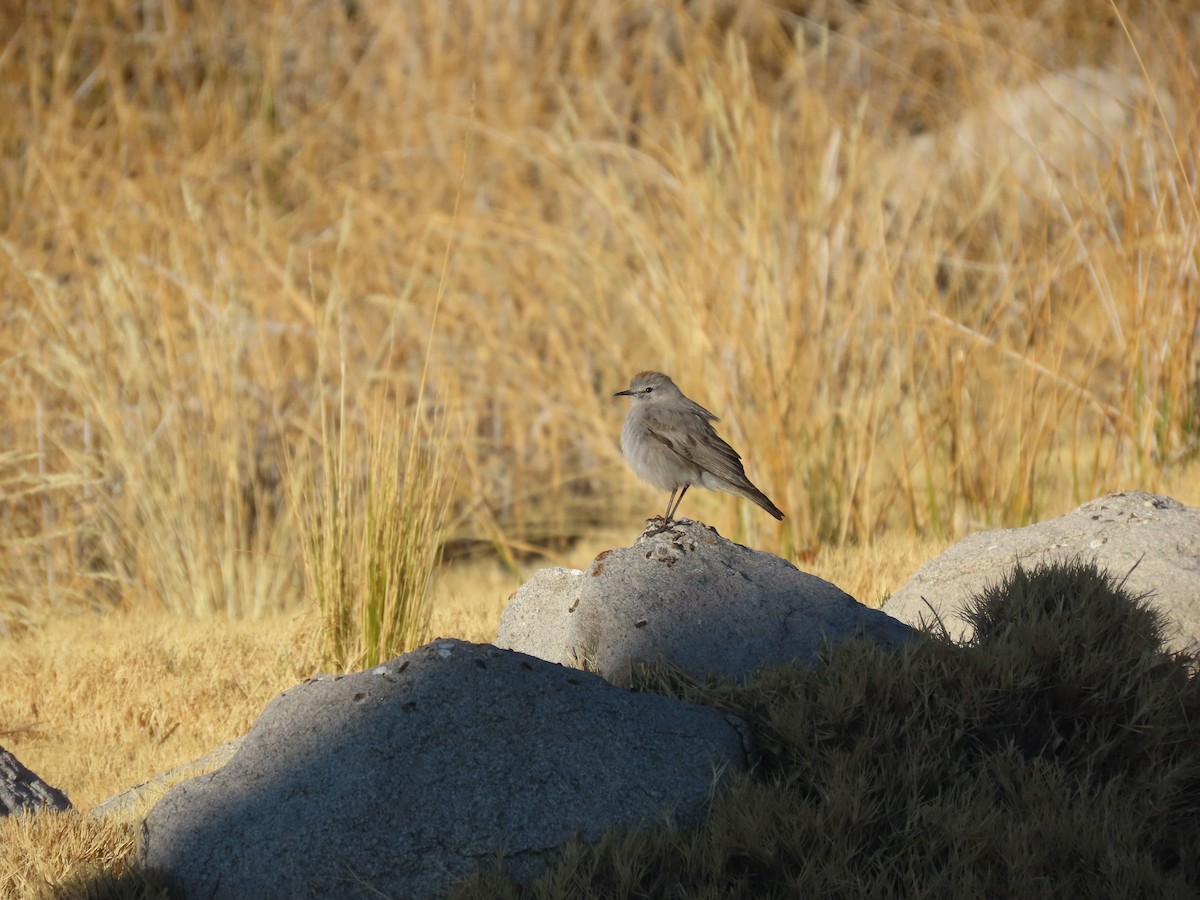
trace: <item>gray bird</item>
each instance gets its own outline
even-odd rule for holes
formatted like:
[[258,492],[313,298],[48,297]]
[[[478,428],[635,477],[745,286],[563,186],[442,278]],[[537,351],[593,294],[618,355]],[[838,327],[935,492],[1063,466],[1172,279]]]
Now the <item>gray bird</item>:
[[624,457],[637,476],[656,487],[671,492],[664,520],[670,522],[688,488],[693,485],[734,494],[751,500],[778,520],[783,519],[784,513],[746,477],[740,455],[718,435],[710,423],[719,421],[715,415],[685,396],[667,374],[644,370],[634,376],[627,390],[616,392],[613,396],[629,396],[632,402],[622,428],[621,447]]

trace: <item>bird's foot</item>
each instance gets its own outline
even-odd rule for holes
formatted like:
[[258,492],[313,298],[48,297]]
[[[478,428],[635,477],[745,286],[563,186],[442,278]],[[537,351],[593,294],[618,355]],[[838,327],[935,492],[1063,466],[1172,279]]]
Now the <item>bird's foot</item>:
[[674,521],[661,516],[655,516],[646,520],[643,536],[651,536],[659,534],[671,527]]
[[656,516],[646,520],[643,536],[655,536],[678,526],[695,524],[693,520],[685,518],[674,518],[668,519],[662,516]]

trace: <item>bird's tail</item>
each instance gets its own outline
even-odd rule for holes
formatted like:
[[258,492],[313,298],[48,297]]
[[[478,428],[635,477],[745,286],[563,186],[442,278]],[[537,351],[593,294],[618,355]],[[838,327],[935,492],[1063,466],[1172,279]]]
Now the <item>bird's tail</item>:
[[770,514],[777,520],[782,520],[784,517],[784,513],[761,491],[751,483],[747,479],[746,484],[739,486],[738,493],[745,498],[750,500]]

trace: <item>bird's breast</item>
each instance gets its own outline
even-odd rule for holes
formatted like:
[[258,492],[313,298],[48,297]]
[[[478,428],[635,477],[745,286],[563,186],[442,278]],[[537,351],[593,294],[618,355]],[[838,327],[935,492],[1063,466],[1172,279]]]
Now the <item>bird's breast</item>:
[[621,450],[627,462],[639,478],[661,489],[670,491],[688,484],[698,483],[694,466],[669,449],[647,430],[640,417],[632,411],[625,419],[621,436]]

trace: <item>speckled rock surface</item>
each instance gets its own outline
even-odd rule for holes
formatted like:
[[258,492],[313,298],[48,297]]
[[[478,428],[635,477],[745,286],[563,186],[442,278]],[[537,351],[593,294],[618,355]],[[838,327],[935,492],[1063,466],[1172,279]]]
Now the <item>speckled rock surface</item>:
[[555,567],[540,569],[510,597],[501,615],[496,646],[518,650],[548,661],[578,668],[580,661],[574,651],[574,640],[570,631],[575,620],[570,614],[577,608],[583,581],[581,570]]
[[713,675],[745,680],[766,666],[788,663],[816,664],[825,646],[847,639],[868,639],[886,647],[897,647],[915,637],[911,628],[863,605],[832,584],[800,571],[783,559],[730,542],[708,526],[682,518],[665,528],[653,523],[631,546],[600,553],[585,572],[557,575],[553,581],[533,578],[512,599],[525,607],[521,617],[503,618],[497,644],[546,658],[591,669],[616,682],[625,682],[633,666],[665,659],[698,678]]
[[575,834],[596,840],[605,829],[658,820],[668,812],[682,823],[701,814],[718,780],[746,767],[745,723],[716,711],[617,688],[592,675],[486,645],[442,639],[366,672],[311,680],[274,698],[225,767],[172,788],[147,816],[143,826],[139,860],[165,872],[174,896],[192,898],[437,897],[480,864],[499,860],[521,880],[539,874],[548,856]]

